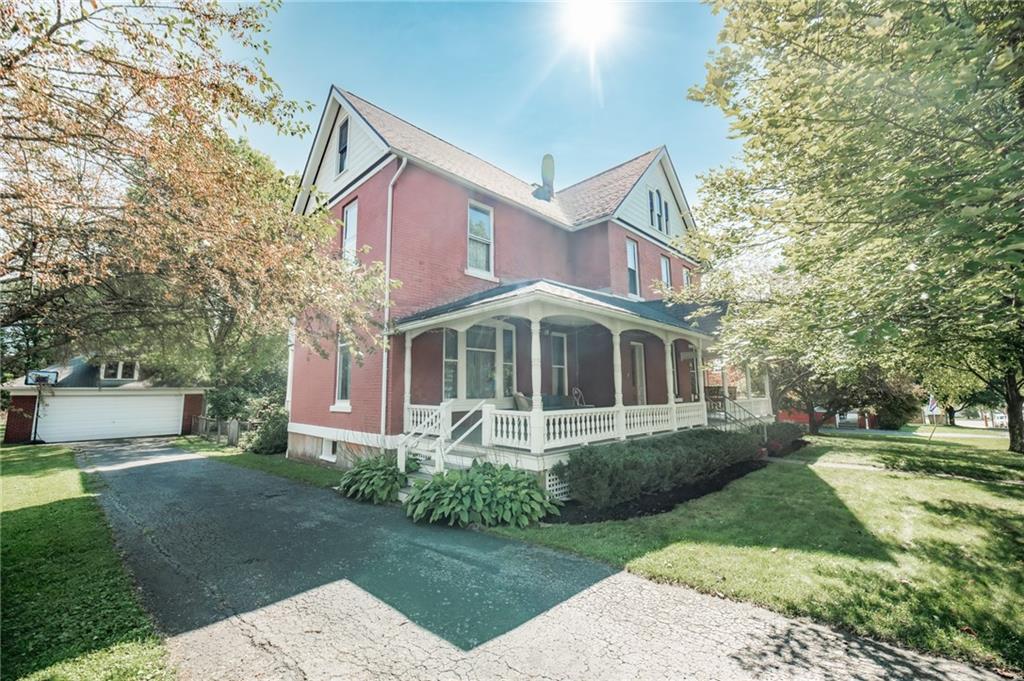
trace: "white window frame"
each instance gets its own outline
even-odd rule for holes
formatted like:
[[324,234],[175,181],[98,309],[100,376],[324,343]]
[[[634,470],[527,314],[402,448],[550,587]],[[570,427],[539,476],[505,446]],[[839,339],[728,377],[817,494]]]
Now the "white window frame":
[[[483,278],[494,281],[494,273],[495,267],[494,256],[495,228],[494,211],[491,206],[470,199],[467,206],[467,245],[466,274]],[[487,213],[490,219],[490,240],[486,242],[481,238],[471,234],[470,229],[471,211],[475,209]],[[474,241],[481,243],[487,243],[489,249],[488,262],[491,269],[483,270],[469,265],[469,244]]]
[[667,204],[663,201],[659,188],[655,192],[657,203],[657,229],[659,232],[663,232],[663,212]]
[[[336,347],[335,386],[335,401],[330,407],[330,411],[348,413],[352,411],[351,404],[352,380],[352,360],[349,342],[343,338],[339,338]],[[348,355],[347,378],[347,393],[344,397],[340,396],[341,381],[342,361],[344,355]]]
[[661,276],[662,282],[667,286],[672,287],[671,264],[671,259],[665,255],[660,255]]
[[323,439],[319,459],[331,463],[336,463],[338,458],[339,441],[333,440]]
[[354,264],[358,262],[358,198],[345,205],[343,209],[342,257],[350,262]]
[[688,268],[684,267],[682,271],[682,284],[683,288],[688,288],[691,286],[692,276],[690,271]]
[[632,378],[637,405],[648,405],[648,395],[646,375],[646,349],[644,343],[639,341],[630,341]]
[[[139,363],[136,361],[120,361],[116,363],[117,367],[115,378],[108,378],[105,376],[107,367],[116,364],[112,362],[103,362],[100,369],[100,374],[101,380],[137,380],[139,372]],[[131,366],[131,375],[125,375],[125,369]]]
[[[447,331],[454,331],[457,335],[457,360],[446,359],[445,346],[447,339],[443,337],[441,359],[442,381],[442,400],[455,399],[457,407],[474,405],[481,400],[486,400],[491,403],[512,400],[517,388],[518,359],[516,350],[517,342],[517,331],[515,326],[498,320],[480,320],[470,325],[494,328],[496,336],[495,346],[495,396],[468,398],[467,377],[467,349],[466,332],[469,328],[458,330],[448,328]],[[504,338],[506,329],[512,332],[512,396],[505,396],[504,391],[504,368],[507,363],[504,360]],[[454,398],[445,396],[444,387],[444,362],[456,362],[456,392]],[[475,350],[490,351],[490,349],[472,348]]]
[[[640,297],[641,286],[640,281],[639,256],[639,245],[637,241],[627,238],[626,243],[627,277],[627,292],[632,296]],[[634,283],[630,278],[630,271],[635,272],[635,284],[636,290],[630,290]]]
[[[567,334],[559,332],[552,332],[551,335],[551,387],[554,394],[556,382],[555,377],[560,368],[564,375],[562,395],[568,395],[568,362],[567,339]],[[560,340],[562,348],[562,358],[563,364],[559,365],[555,364],[554,344],[556,339]]]

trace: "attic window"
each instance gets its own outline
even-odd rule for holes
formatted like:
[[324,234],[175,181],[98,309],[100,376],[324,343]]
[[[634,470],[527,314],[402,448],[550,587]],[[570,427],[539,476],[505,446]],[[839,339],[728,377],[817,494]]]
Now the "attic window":
[[348,142],[348,121],[344,120],[340,125],[338,133],[338,148],[337,146],[338,159],[337,172],[340,173],[344,171],[346,167]]
[[650,224],[653,228],[655,224],[654,192],[651,190],[648,191],[649,197],[649,206]]
[[657,228],[659,231],[663,231],[663,210],[665,205],[662,201],[661,197],[660,190],[656,190],[655,194],[657,199]]
[[666,201],[664,204],[664,225],[665,229],[664,230],[666,234],[670,233],[669,222],[669,218],[670,214],[668,202]]
[[102,378],[108,380],[136,380],[138,373],[138,363],[131,361],[115,361],[111,362],[106,362],[102,365],[101,372]]

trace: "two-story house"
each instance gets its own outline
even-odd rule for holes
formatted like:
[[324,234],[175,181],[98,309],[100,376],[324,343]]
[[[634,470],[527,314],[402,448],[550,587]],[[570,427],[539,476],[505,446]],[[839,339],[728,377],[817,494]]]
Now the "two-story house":
[[[345,461],[365,448],[415,451],[436,467],[482,455],[530,470],[547,471],[568,447],[707,424],[701,351],[711,342],[714,320],[686,321],[687,309],[662,303],[656,286],[695,286],[695,262],[678,249],[694,222],[667,150],[659,147],[565,188],[553,187],[553,159],[544,158],[541,182],[528,183],[349,92],[331,89],[308,158],[295,211],[329,210],[344,222],[339,241],[346,256],[383,262],[390,277],[400,281],[385,312],[386,346],[358,365],[343,342],[326,357],[302,345],[293,349],[289,378],[289,455]],[[319,207],[310,190],[314,188],[329,199]]]

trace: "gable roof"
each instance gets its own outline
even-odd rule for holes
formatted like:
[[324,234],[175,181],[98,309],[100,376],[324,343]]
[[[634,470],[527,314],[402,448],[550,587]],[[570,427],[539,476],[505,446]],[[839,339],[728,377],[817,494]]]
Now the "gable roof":
[[663,146],[653,149],[605,171],[556,192],[551,201],[534,196],[536,186],[416,126],[348,91],[336,87],[332,88],[392,150],[464,180],[502,198],[526,208],[547,219],[570,228],[611,217],[636,183],[665,150]]
[[[466,296],[457,300],[412,314],[398,320],[396,325],[400,328],[409,324],[447,315],[500,299],[526,295],[536,292],[542,292],[569,299],[587,301],[653,322],[712,337],[717,333],[721,319],[728,307],[723,303],[708,305],[684,304],[670,304],[660,300],[646,301],[633,300],[610,294],[546,279],[533,279],[498,286]],[[700,309],[702,316],[689,317]]]

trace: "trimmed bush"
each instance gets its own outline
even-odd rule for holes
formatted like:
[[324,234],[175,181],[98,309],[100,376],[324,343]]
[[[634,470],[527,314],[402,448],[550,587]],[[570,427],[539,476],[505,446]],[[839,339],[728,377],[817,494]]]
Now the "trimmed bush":
[[777,454],[790,451],[793,447],[793,442],[801,438],[804,433],[803,427],[797,424],[784,422],[771,423],[767,425],[767,435],[766,446],[770,453]]
[[288,442],[288,414],[283,405],[276,404],[263,407],[255,416],[259,422],[256,428],[244,434],[240,443],[243,449],[248,452],[258,454],[278,454],[286,451]]
[[397,501],[399,491],[406,485],[407,475],[398,469],[395,456],[386,454],[359,459],[342,477],[339,489],[345,496],[361,501],[367,501],[374,504],[383,504]]
[[608,508],[634,500],[644,495],[660,493],[713,475],[735,464],[756,459],[758,455],[760,434],[738,433],[701,429],[684,431],[661,437],[597,446],[586,446],[570,453],[569,460],[554,467],[555,474],[568,483],[573,498],[586,508],[597,510]]
[[538,485],[535,477],[531,473],[511,469],[508,465],[497,467],[489,463],[474,462],[470,469],[449,471],[437,474],[427,481],[417,482],[405,503],[407,515],[415,521],[424,519],[432,523],[446,522],[451,526],[464,526],[474,523],[486,526],[505,525],[525,527],[549,514],[558,514],[558,507]]

